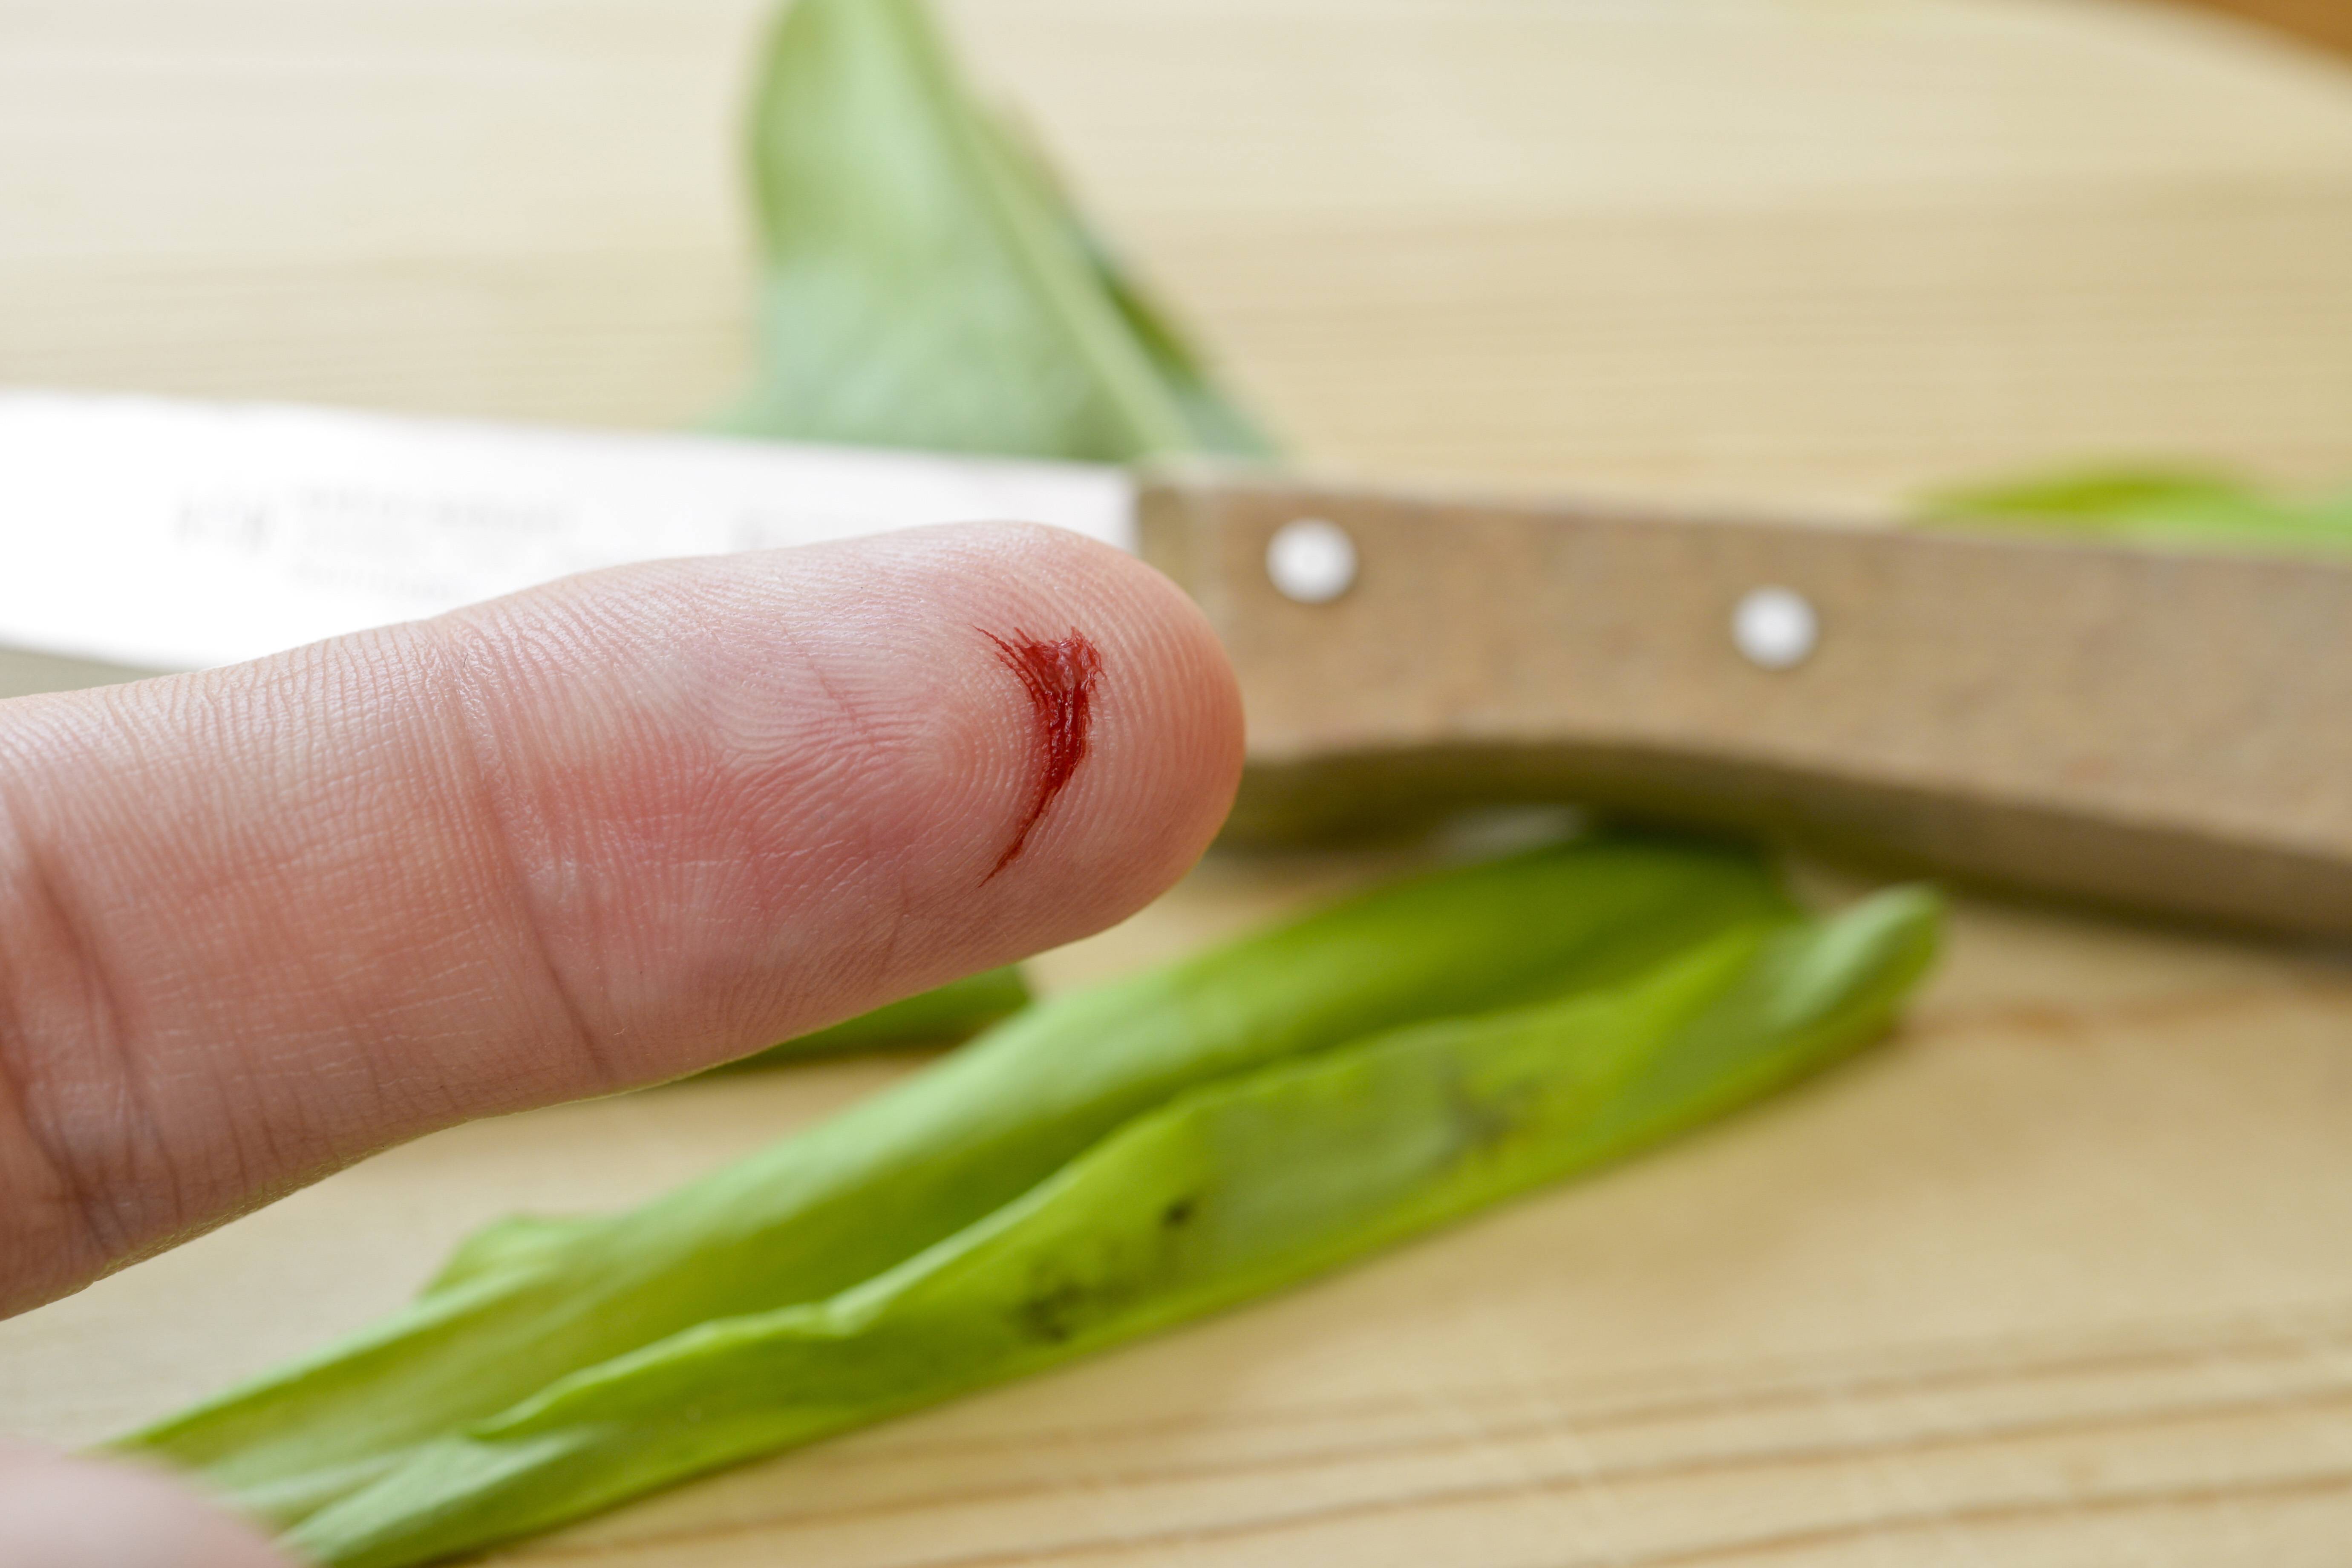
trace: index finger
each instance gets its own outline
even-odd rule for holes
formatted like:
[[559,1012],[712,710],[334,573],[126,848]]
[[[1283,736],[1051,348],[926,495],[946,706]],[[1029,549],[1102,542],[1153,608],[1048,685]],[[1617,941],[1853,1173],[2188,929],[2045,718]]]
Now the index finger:
[[[1115,552],[1051,530],[998,525],[936,530],[799,551],[656,563],[571,580],[435,621],[335,640],[245,667],[0,705],[0,1304],[26,1305],[384,1145],[465,1118],[672,1077],[1101,927],[1143,903],[1187,868],[1222,821],[1240,765],[1240,717],[1234,679],[1203,619],[1163,578]],[[1028,646],[1096,670],[1019,668]]]

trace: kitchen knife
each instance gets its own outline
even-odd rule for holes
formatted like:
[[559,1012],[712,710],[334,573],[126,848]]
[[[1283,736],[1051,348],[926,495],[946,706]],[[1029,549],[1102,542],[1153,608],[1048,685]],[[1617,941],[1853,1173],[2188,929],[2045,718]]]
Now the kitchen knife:
[[1778,832],[1914,867],[2114,904],[2333,937],[2352,936],[2352,565],[1652,508],[1607,501],[1475,500],[1255,472],[1118,468],[129,398],[23,394],[0,396],[0,641],[161,670],[226,662],[632,559],[776,546],[953,519],[1028,517],[1141,552],[1202,604],[1236,664],[1249,721],[1249,767],[1228,834],[1245,838],[1327,834],[1493,800],[1579,800],[1647,817]]

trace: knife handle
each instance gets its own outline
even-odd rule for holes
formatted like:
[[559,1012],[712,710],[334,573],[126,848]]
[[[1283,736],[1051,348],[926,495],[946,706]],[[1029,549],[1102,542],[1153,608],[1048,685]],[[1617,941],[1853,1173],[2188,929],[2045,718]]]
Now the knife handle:
[[[1249,765],[1228,834],[1240,840],[1329,834],[1481,801],[1570,799],[1641,817],[1781,834],[1903,866],[2105,903],[2294,931],[2352,936],[2352,566],[2319,562],[2166,553],[2033,538],[1707,516],[1602,503],[1521,504],[1410,496],[1286,480],[1175,474],[1147,480],[1139,510],[1143,552],[1201,604],[1233,657],[1247,709]],[[1268,558],[1278,531],[1307,519],[1353,548],[1351,582],[1328,602],[1300,602],[1275,586]]]

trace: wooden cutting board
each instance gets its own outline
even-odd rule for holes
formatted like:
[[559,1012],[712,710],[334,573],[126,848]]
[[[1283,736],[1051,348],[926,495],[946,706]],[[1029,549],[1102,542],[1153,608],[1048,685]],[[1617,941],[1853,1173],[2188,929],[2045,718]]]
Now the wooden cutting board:
[[[1968,900],[1945,969],[1888,1050],[1664,1155],[1518,1205],[1292,1296],[1065,1373],[690,1487],[511,1554],[604,1565],[1353,1564],[2338,1564],[2352,1533],[2352,983],[2342,958]],[[2285,480],[2352,476],[2352,71],[2263,35],[2189,14],[2067,1],[971,0],[952,9],[975,60],[1021,102],[1094,206],[1163,279],[1304,454],[1374,472],[1874,506],[1937,482],[2085,456],[2210,457]],[[90,0],[65,8],[0,1],[0,378],[627,424],[676,424],[720,400],[744,368],[748,275],[729,141],[765,0]],[[97,1438],[362,1321],[416,1286],[456,1236],[493,1215],[628,1203],[873,1089],[911,1064],[877,1060],[667,1089],[468,1127],[399,1150],[0,1331],[0,1427],[67,1443]],[[1129,925],[1038,962],[1049,986],[1118,972],[1435,851],[1397,848],[1215,858]],[[90,673],[18,658],[0,673],[20,689]]]

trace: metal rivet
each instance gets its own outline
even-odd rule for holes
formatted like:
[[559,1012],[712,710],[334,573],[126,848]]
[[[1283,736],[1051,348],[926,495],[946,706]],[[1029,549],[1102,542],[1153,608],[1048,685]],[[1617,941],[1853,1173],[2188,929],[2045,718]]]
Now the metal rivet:
[[1268,577],[1277,591],[1294,602],[1312,605],[1328,603],[1344,595],[1355,582],[1359,563],[1356,548],[1346,530],[1325,519],[1309,517],[1293,520],[1275,531],[1266,546],[1265,563]]
[[1811,604],[1801,594],[1781,586],[1764,586],[1751,590],[1738,601],[1731,623],[1732,638],[1738,651],[1757,667],[1776,671],[1801,665],[1813,651],[1821,635],[1818,616]]

